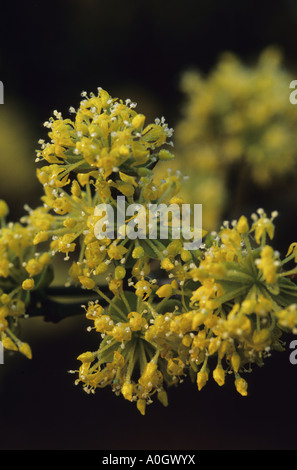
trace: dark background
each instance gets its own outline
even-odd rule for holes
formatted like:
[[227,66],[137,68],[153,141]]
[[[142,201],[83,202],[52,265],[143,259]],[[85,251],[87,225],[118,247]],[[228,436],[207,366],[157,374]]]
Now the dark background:
[[[56,108],[66,116],[70,106],[78,107],[81,90],[95,91],[99,85],[112,95],[138,102],[138,109],[151,119],[164,115],[172,128],[179,118],[182,98],[179,87],[181,72],[193,66],[205,72],[214,66],[220,53],[228,49],[248,61],[253,60],[263,48],[271,44],[280,46],[284,53],[286,65],[294,72],[297,68],[296,52],[297,4],[296,0],[260,1],[185,0],[181,1],[53,0],[51,1],[1,2],[0,51],[0,77],[5,87],[5,104],[0,107],[0,127],[7,129],[0,138],[6,141],[7,152],[0,153],[0,196],[11,205],[11,219],[22,216],[24,203],[37,206],[41,191],[35,179],[35,151],[38,139],[47,137],[42,124]],[[0,449],[5,450],[113,450],[196,449],[200,450],[239,449],[266,449],[297,450],[296,420],[297,366],[289,363],[289,337],[285,352],[272,354],[262,369],[255,367],[253,373],[247,376],[250,396],[242,398],[234,389],[232,377],[227,377],[227,385],[220,388],[211,380],[200,393],[193,384],[187,382],[169,391],[169,406],[165,408],[157,402],[150,406],[145,417],[141,416],[134,405],[104,389],[91,396],[85,394],[67,371],[78,366],[76,356],[96,345],[97,337],[86,331],[88,324],[82,315],[56,324],[44,322],[42,318],[26,320],[22,325],[22,338],[30,343],[34,353],[31,361],[17,355],[5,355],[5,365],[0,366]],[[294,190],[289,199],[281,200],[282,216],[282,238],[293,242],[296,232],[296,195]],[[271,199],[257,194],[257,207],[267,203],[270,209]],[[277,187],[272,198],[274,203],[278,200]]]

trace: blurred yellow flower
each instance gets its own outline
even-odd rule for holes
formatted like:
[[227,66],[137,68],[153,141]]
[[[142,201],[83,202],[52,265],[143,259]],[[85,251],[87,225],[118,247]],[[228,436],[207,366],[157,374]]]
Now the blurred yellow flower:
[[[203,227],[208,230],[217,230],[223,217],[234,217],[228,211],[236,201],[238,188],[247,180],[260,187],[271,188],[276,181],[284,181],[287,176],[296,177],[297,143],[296,131],[297,119],[296,110],[289,101],[289,85],[292,79],[288,70],[283,66],[281,53],[275,48],[269,47],[262,52],[255,64],[245,64],[232,53],[223,54],[214,68],[205,76],[195,70],[184,72],[180,86],[185,96],[181,117],[175,126],[175,161],[169,164],[173,170],[181,169],[184,174],[189,176],[187,184],[183,189],[182,194],[189,203],[203,203]],[[155,169],[160,178],[166,177],[167,167],[163,164]]]

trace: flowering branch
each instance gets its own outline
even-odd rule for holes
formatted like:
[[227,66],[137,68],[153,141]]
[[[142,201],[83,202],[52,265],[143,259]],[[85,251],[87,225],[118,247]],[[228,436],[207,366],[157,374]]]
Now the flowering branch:
[[[175,237],[175,218],[168,219],[168,238],[162,237],[162,221],[157,219],[157,238],[130,237],[135,226],[151,229],[147,211],[122,218],[129,204],[172,204],[179,208],[184,202],[179,193],[184,178],[179,171],[162,181],[155,180],[154,169],[157,162],[172,160],[173,155],[165,146],[171,144],[172,129],[168,128],[164,118],[158,119],[152,124],[145,125],[145,116],[136,112],[134,103],[113,98],[104,90],[98,89],[98,95],[85,93],[78,109],[69,108],[75,119],[64,119],[58,111],[44,124],[49,130],[49,142],[40,141],[41,148],[37,153],[37,162],[46,161],[45,165],[37,169],[37,176],[44,189],[41,205],[34,209],[27,208],[27,215],[17,223],[6,223],[8,208],[3,201],[0,205],[1,230],[0,235],[0,336],[5,349],[19,349],[30,358],[31,350],[15,336],[15,327],[19,317],[41,315],[48,321],[58,321],[65,317],[83,312],[98,335],[98,350],[84,352],[78,358],[75,384],[82,383],[86,392],[93,393],[99,388],[110,386],[113,392],[136,404],[142,415],[155,396],[164,406],[168,404],[167,389],[189,377],[202,389],[211,376],[220,387],[224,384],[227,374],[232,374],[236,390],[243,396],[247,395],[248,384],[243,376],[254,364],[261,365],[272,350],[283,350],[283,333],[297,331],[297,286],[289,276],[296,271],[296,243],[291,244],[285,259],[269,244],[274,238],[276,211],[269,217],[262,208],[248,220],[244,215],[230,223],[225,221],[218,232],[202,232],[203,242],[191,250],[185,248],[186,236]],[[103,214],[98,211],[98,205],[107,203],[116,211],[117,239],[108,237],[108,229],[98,236],[98,224],[102,225]],[[69,265],[65,287],[51,286],[54,279],[53,261],[61,254]],[[124,197],[124,212],[118,203],[118,196]],[[72,298],[70,302],[62,301],[66,293]],[[286,272],[284,267],[289,263],[294,264]],[[87,299],[82,308],[82,297]]]

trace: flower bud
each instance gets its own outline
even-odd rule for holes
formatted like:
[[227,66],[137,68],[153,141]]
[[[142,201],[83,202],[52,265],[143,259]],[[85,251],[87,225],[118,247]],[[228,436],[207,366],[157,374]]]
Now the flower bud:
[[7,337],[6,337],[1,340],[2,344],[5,349],[10,350],[17,351],[18,349],[16,345],[12,340],[11,338]]
[[213,377],[214,379],[217,383],[220,386],[224,385],[225,381],[225,372],[221,364],[218,364],[216,368],[214,369],[213,373]]
[[249,227],[248,222],[245,216],[241,216],[237,224],[237,229],[240,234],[244,234],[248,232],[249,231]]
[[163,298],[170,297],[172,294],[172,286],[169,284],[163,284],[156,292],[156,296],[157,294],[159,298]]
[[94,354],[92,352],[88,351],[86,352],[81,354],[77,357],[77,361],[78,360],[84,363],[89,363],[93,362],[94,358]]
[[168,405],[168,396],[166,391],[164,390],[160,390],[162,391],[158,392],[157,397],[159,401],[163,404],[163,406],[167,407]]
[[208,380],[208,370],[205,368],[203,368],[198,372],[197,377],[197,384],[199,392],[203,387],[204,387]]
[[137,259],[141,258],[144,254],[144,249],[140,246],[136,246],[138,247],[135,247],[132,253],[132,257],[135,259]]
[[133,118],[132,122],[132,126],[136,128],[137,129],[139,129],[143,127],[145,120],[146,119],[144,115],[140,114],[138,114]]
[[31,278],[27,278],[29,279],[24,280],[22,284],[22,288],[25,290],[32,290],[34,287],[34,280]]
[[246,381],[243,378],[239,377],[237,379],[236,377],[235,384],[236,390],[243,396],[247,396],[247,389],[248,385]]
[[144,414],[145,416],[146,403],[147,402],[143,399],[138,399],[137,402],[137,408],[143,416]]
[[23,354],[29,359],[33,358],[32,357],[32,352],[30,347],[28,343],[21,343],[18,347],[19,351]]
[[117,266],[115,269],[115,279],[118,280],[124,279],[124,278],[126,274],[126,269],[122,266]]
[[159,159],[162,161],[166,161],[174,159],[175,157],[172,153],[167,150],[163,149],[161,151],[160,149],[159,155]]

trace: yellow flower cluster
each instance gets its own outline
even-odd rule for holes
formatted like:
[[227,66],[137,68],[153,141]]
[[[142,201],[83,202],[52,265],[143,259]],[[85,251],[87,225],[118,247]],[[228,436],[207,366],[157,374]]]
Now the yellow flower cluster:
[[[166,407],[168,403],[167,389],[190,377],[201,391],[211,376],[220,387],[225,383],[227,374],[233,374],[235,389],[245,397],[249,389],[243,373],[250,371],[253,364],[262,365],[272,350],[283,350],[283,332],[297,332],[297,287],[291,278],[297,271],[297,243],[292,243],[284,259],[271,245],[274,236],[276,211],[269,216],[261,208],[248,220],[244,215],[231,222],[224,222],[218,231],[207,234],[202,230],[203,244],[191,250],[185,249],[183,234],[175,238],[176,220],[172,215],[168,220],[168,237],[162,237],[162,220],[157,218],[156,237],[150,238],[149,204],[172,204],[181,208],[182,174],[171,171],[163,181],[156,180],[154,167],[158,161],[172,161],[173,155],[166,147],[173,132],[162,118],[145,126],[145,116],[135,111],[135,103],[112,98],[105,90],[98,89],[98,95],[85,93],[78,109],[69,108],[75,119],[63,119],[58,111],[44,124],[48,129],[49,142],[41,141],[41,149],[37,153],[37,162],[46,160],[47,164],[37,169],[37,176],[44,189],[40,206],[29,210],[19,223],[5,223],[8,210],[5,201],[0,201],[0,338],[6,348],[19,350],[30,357],[30,347],[15,336],[14,327],[19,317],[24,316],[34,291],[51,283],[52,263],[60,254],[69,264],[66,285],[73,284],[90,292],[92,300],[84,306],[86,317],[92,323],[88,330],[98,335],[98,350],[80,353],[76,384],[82,383],[85,391],[94,393],[95,389],[110,386],[114,393],[135,404],[142,415],[155,396]],[[114,224],[105,221],[105,230],[98,237],[97,224],[102,222],[104,215],[97,207],[107,204],[114,210]],[[206,93],[201,87],[205,102],[197,106],[197,113],[212,114],[213,88]],[[230,88],[238,100],[247,86],[246,96],[249,100],[249,80],[242,79],[240,88],[236,80]],[[207,128],[192,123],[192,134],[195,139],[197,133],[207,136]],[[239,66],[233,59],[225,66],[230,79]],[[228,100],[220,99],[218,108],[222,116],[228,107]],[[262,59],[260,82],[268,69],[267,57]],[[216,151],[209,147],[205,164],[211,165],[210,151],[218,158]],[[145,236],[130,236],[136,226]],[[230,161],[237,158],[234,145]],[[116,237],[108,236],[111,229],[116,230]],[[286,263],[292,263],[294,267],[285,270]],[[131,206],[136,208],[134,213],[126,212]],[[205,216],[212,206],[206,204]],[[46,246],[40,253],[35,249]]]
[[[38,151],[37,161],[46,160],[49,164],[37,169],[37,177],[44,187],[43,206],[31,211],[28,220],[38,230],[35,239],[36,244],[48,241],[52,254],[62,253],[66,261],[70,260],[70,255],[74,253],[75,257],[69,270],[69,282],[80,283],[85,289],[93,289],[102,276],[112,271],[113,279],[109,282],[110,290],[117,296],[125,275],[124,263],[129,259],[134,265],[134,273],[147,269],[147,262],[150,256],[156,257],[163,245],[159,243],[131,241],[128,235],[128,223],[134,216],[124,219],[121,226],[115,222],[115,229],[122,237],[113,239],[106,237],[98,240],[95,231],[96,223],[102,218],[102,214],[96,214],[96,207],[101,204],[109,204],[114,208],[117,221],[120,210],[117,200],[119,196],[125,199],[123,210],[129,204],[143,204],[156,201],[166,203],[173,199],[182,184],[179,172],[158,185],[154,181],[152,168],[158,161],[170,160],[175,156],[163,146],[173,144],[168,139],[173,132],[166,123],[164,118],[158,119],[152,124],[145,125],[145,115],[135,112],[135,103],[112,98],[106,91],[98,88],[98,95],[84,96],[77,111],[70,109],[75,115],[75,120],[65,119],[58,112],[45,124],[49,129],[50,142],[41,141],[42,149]],[[143,222],[148,230],[148,211],[143,214]]]
[[[292,78],[281,62],[282,57],[279,51],[273,48],[267,48],[260,55],[257,63],[253,65],[244,64],[232,53],[222,55],[216,66],[208,75],[204,76],[197,71],[189,71],[184,73],[181,84],[181,88],[185,96],[183,115],[176,125],[175,138],[175,166],[183,169],[190,177],[188,183],[184,188],[182,195],[191,203],[203,203],[207,210],[204,215],[204,227],[208,230],[218,229],[222,215],[238,195],[245,181],[250,181],[259,186],[268,188],[277,181],[282,182],[289,175],[296,175],[296,111],[289,100],[289,85]],[[167,171],[166,167],[161,166],[159,171],[162,177]]]
[[227,374],[233,374],[235,389],[243,396],[247,395],[248,384],[243,375],[251,370],[253,363],[261,366],[273,350],[283,351],[283,332],[297,333],[297,289],[289,276],[296,272],[296,266],[286,272],[283,267],[296,257],[296,244],[292,244],[285,259],[281,260],[279,253],[273,250],[269,243],[273,239],[275,212],[269,217],[260,209],[251,218],[251,224],[244,215],[231,224],[225,222],[218,233],[213,233],[205,238],[205,242],[198,250],[185,253],[179,240],[175,240],[168,245],[165,258],[160,258],[160,266],[164,271],[162,284],[147,273],[141,281],[130,279],[131,290],[122,290],[118,298],[106,302],[105,306],[99,301],[89,303],[86,307],[86,317],[94,322],[90,330],[96,330],[103,338],[97,351],[84,353],[77,358],[82,363],[77,372],[79,376],[76,383],[83,382],[87,393],[109,385],[115,393],[136,404],[139,411],[144,414],[154,395],[167,407],[168,401],[166,388],[181,382],[188,376],[197,383],[198,390],[202,389],[211,377],[220,386],[224,385]]
[[86,91],[82,93],[83,98],[78,109],[70,108],[70,112],[75,115],[75,120],[63,119],[61,113],[55,111],[53,117],[43,124],[49,129],[50,142],[40,141],[41,149],[37,151],[37,161],[44,160],[51,165],[41,169],[39,173],[43,183],[49,186],[48,191],[50,196],[53,190],[64,186],[69,182],[67,176],[72,169],[79,172],[92,171],[92,176],[100,173],[105,179],[115,172],[121,171],[130,174],[145,174],[145,169],[150,167],[164,154],[166,159],[166,152],[159,153],[157,149],[163,145],[172,134],[173,130],[168,128],[164,118],[156,119],[155,123],[145,125],[145,116],[134,111],[137,104],[128,99],[125,103],[121,100],[112,98],[105,90],[98,88],[98,95],[91,93],[88,98]]
[[0,340],[4,349],[17,351],[18,350],[29,358],[32,356],[31,350],[29,345],[21,341],[16,335],[19,319],[25,317],[30,313],[26,311],[30,301],[30,297],[31,291],[39,288],[51,279],[50,270],[51,257],[49,253],[37,253],[34,244],[34,238],[35,230],[32,226],[18,222],[14,223],[6,221],[9,209],[5,201],[0,200],[0,219],[1,223],[0,236]]

